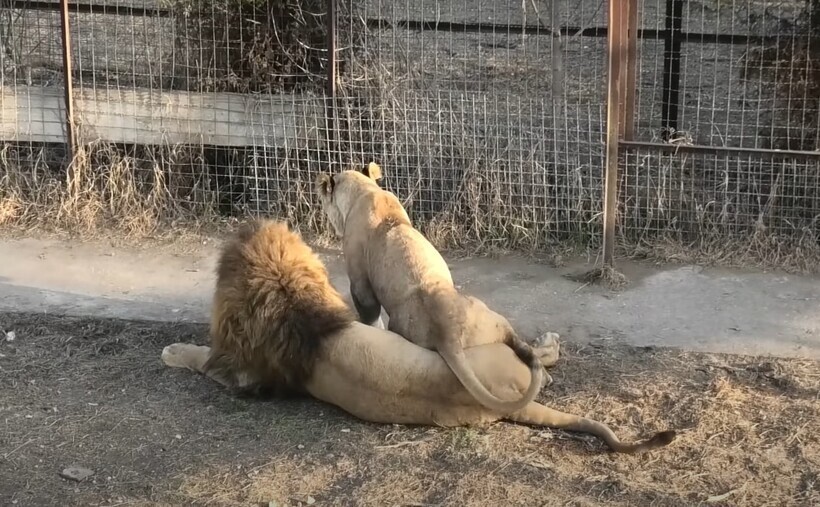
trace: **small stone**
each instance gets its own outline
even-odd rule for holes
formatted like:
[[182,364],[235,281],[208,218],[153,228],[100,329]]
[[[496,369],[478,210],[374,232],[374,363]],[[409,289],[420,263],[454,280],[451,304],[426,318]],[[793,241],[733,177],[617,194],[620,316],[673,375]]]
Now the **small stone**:
[[182,436],[180,434],[176,434],[175,437],[177,439],[182,439]]
[[317,501],[312,496],[308,496],[306,500],[306,504],[308,505],[312,505]]
[[10,331],[5,333],[5,338],[7,342],[11,342],[15,340],[16,338],[16,334],[14,331]]
[[341,428],[341,432],[346,433],[350,433],[351,430],[347,428],[343,428],[342,430]]
[[299,449],[304,449],[305,447],[304,445],[300,444],[298,444],[297,447]]
[[72,466],[64,469],[59,475],[65,479],[78,482],[81,482],[94,474],[92,470],[85,468]]

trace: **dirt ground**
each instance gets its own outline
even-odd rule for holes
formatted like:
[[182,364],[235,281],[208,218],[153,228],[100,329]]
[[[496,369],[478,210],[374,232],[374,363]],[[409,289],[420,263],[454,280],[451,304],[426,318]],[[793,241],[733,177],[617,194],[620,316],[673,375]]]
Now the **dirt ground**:
[[[450,430],[365,424],[330,406],[312,400],[262,401],[235,398],[200,375],[165,368],[158,358],[164,345],[178,341],[205,342],[205,325],[8,313],[1,313],[0,328],[15,331],[14,340],[0,342],[0,457],[0,502],[4,505],[311,505],[728,505],[749,506],[820,505],[820,364],[809,360],[774,359],[682,352],[667,348],[637,347],[600,341],[582,345],[566,342],[561,360],[552,371],[555,383],[541,393],[540,400],[559,408],[591,416],[612,424],[622,438],[633,438],[671,427],[682,433],[667,449],[638,456],[612,455],[595,439],[563,432],[499,423],[488,427]],[[79,483],[58,475],[71,465],[93,470],[93,476]]]
[[[584,343],[600,339],[637,346],[670,346],[692,351],[820,359],[820,277],[753,270],[727,269],[680,264],[657,265],[620,259],[617,267],[626,274],[630,284],[616,293],[594,284],[573,281],[566,276],[589,270],[595,259],[565,259],[560,267],[513,254],[491,259],[446,256],[456,284],[504,314],[525,337],[553,330],[569,341]],[[136,245],[103,240],[83,241],[61,238],[0,238],[0,312],[46,312],[66,315],[145,320],[208,322],[216,261],[222,235],[176,239],[170,244],[146,241]],[[337,289],[345,295],[350,287],[340,250],[316,247]]]

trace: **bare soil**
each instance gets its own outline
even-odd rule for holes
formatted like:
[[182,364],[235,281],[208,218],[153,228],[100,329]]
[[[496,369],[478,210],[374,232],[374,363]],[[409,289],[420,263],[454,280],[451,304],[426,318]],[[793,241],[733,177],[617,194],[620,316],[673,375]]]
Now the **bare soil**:
[[[502,423],[480,428],[443,429],[366,424],[328,405],[307,399],[264,401],[235,398],[209,380],[187,371],[166,369],[158,359],[163,346],[176,341],[205,342],[206,328],[201,324],[179,324],[6,313],[0,315],[0,329],[16,333],[13,341],[0,341],[0,502],[4,505],[349,505],[726,505],[749,506],[820,505],[820,363],[807,361],[679,352],[673,349],[619,345],[564,343],[563,358],[551,372],[556,382],[539,397],[555,407],[598,418],[612,425],[623,438],[634,438],[671,427],[682,433],[669,448],[638,456],[612,455],[593,437]],[[79,483],[59,476],[70,465],[91,469],[95,474]]]

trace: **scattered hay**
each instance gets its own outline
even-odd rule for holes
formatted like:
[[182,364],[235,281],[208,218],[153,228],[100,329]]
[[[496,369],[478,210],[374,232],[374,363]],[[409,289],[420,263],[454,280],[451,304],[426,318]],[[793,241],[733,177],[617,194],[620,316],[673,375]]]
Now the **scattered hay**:
[[[207,325],[102,320],[38,314],[0,314],[0,328],[16,330],[17,340],[0,343],[3,363],[14,367],[1,369],[0,413],[4,421],[4,466],[0,468],[0,489],[26,505],[64,504],[67,497],[78,505],[214,505],[227,506],[307,504],[312,497],[317,505],[650,505],[673,507],[704,504],[749,507],[768,505],[817,505],[820,501],[820,378],[818,361],[685,352],[658,347],[562,343],[562,360],[550,371],[556,382],[539,395],[539,400],[560,410],[587,415],[611,424],[620,437],[631,440],[666,427],[681,430],[677,440],[664,449],[637,456],[609,453],[599,440],[585,435],[500,422],[484,427],[446,429],[365,423],[320,402],[300,399],[263,402],[236,398],[203,377],[161,367],[157,358],[164,345],[177,341],[204,342]],[[97,480],[79,485],[57,478],[65,462],[98,470]]]

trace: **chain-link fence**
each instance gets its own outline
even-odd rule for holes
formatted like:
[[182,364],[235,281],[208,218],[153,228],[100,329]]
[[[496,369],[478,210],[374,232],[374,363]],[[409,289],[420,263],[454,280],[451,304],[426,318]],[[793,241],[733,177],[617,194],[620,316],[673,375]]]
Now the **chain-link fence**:
[[[398,194],[421,229],[439,244],[538,248],[557,243],[597,247],[602,229],[607,93],[607,3],[597,0],[551,2],[331,0],[98,0],[68,5],[76,148],[67,151],[60,2],[0,0],[0,29],[2,85],[0,222],[25,222],[53,216],[74,226],[93,227],[107,220],[139,232],[178,219],[210,220],[222,215],[264,214],[284,217],[306,230],[317,226],[312,184],[317,172],[333,165],[377,161],[385,168],[385,186]],[[741,252],[753,240],[786,256],[820,250],[820,3],[816,0],[630,0],[638,6],[637,59],[627,96],[635,131],[621,144],[618,220],[619,238],[630,247],[671,242],[697,250],[709,242]],[[66,154],[75,161],[66,173]],[[332,4],[335,24],[326,13]]]

